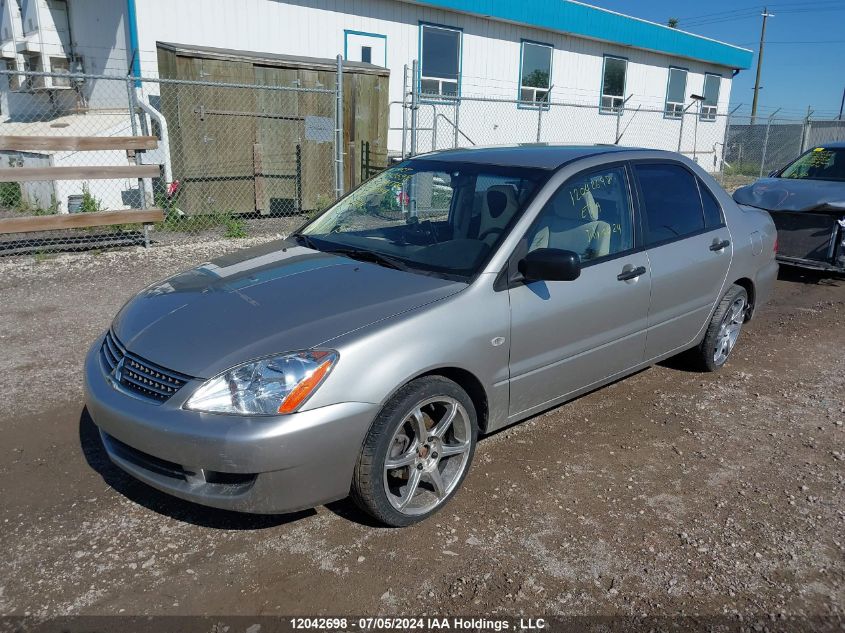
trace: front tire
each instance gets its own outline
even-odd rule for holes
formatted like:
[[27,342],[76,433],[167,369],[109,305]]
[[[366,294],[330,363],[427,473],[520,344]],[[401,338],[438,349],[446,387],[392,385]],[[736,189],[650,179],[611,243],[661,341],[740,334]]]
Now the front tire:
[[718,370],[724,365],[735,346],[746,318],[749,306],[747,291],[739,285],[732,285],[722,299],[712,317],[704,338],[700,345],[694,351],[694,355],[699,366],[705,371],[713,372]]
[[477,415],[471,399],[459,385],[441,376],[427,376],[408,383],[391,398],[376,418],[365,439],[353,474],[352,497],[363,510],[384,524],[396,527],[407,526],[423,520],[435,513],[448,502],[460,486],[468,470],[473,457],[478,435]]

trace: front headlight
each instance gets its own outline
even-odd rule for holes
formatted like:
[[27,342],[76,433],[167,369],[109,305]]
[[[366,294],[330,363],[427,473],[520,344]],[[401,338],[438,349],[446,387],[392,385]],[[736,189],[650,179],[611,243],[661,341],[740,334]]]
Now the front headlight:
[[243,415],[275,415],[292,413],[313,393],[326,377],[338,358],[338,353],[328,350],[312,350],[279,355],[258,360],[234,367],[207,381],[189,398],[184,407],[194,411]]

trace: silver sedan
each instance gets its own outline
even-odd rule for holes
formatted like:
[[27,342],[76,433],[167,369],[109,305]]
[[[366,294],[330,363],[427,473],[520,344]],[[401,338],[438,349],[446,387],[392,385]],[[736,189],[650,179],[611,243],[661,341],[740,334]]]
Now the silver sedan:
[[611,147],[531,146],[458,150],[424,155],[399,164],[370,179],[286,239],[226,256],[148,287],[127,303],[88,354],[85,369],[86,403],[111,459],[128,473],[158,489],[200,504],[248,512],[271,513],[292,511],[351,496],[365,510],[386,524],[403,527],[432,515],[454,495],[469,470],[478,437],[527,418],[681,352],[702,370],[716,371],[728,360],[744,324],[769,297],[777,272],[774,225],[766,212],[738,206],[700,166],[674,153]]

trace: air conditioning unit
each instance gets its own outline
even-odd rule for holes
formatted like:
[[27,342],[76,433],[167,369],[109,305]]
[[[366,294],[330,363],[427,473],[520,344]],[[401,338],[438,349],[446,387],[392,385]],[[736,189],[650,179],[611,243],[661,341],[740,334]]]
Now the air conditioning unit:
[[[71,73],[71,59],[60,57],[50,57],[50,69],[52,73],[67,74]],[[52,76],[45,77],[46,83],[45,87],[56,89],[68,89],[73,87],[72,81],[70,77],[63,77]]]
[[[66,77],[60,75],[69,75],[72,72],[82,72],[82,65],[68,58],[60,57],[50,57],[50,71],[59,76],[39,76],[22,74],[10,77],[10,86],[13,91],[22,92],[36,92],[48,90],[70,90],[81,84],[82,80],[70,76]],[[41,70],[41,65],[31,58],[25,65],[25,70],[34,71]]]

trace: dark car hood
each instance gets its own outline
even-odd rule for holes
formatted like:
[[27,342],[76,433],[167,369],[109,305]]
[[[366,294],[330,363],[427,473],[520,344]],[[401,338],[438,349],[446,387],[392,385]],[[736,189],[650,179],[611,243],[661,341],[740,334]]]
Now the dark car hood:
[[819,180],[779,178],[763,178],[750,185],[737,189],[733,195],[734,200],[738,203],[773,211],[803,212],[812,211],[839,214],[845,213],[845,183]]
[[129,351],[166,368],[197,377],[210,377],[241,362],[270,354],[311,348],[340,335],[453,294],[467,286],[461,283],[392,269],[331,254],[314,251],[286,242],[275,242],[218,259],[150,286],[127,303],[115,318],[113,332]]

